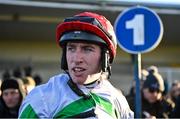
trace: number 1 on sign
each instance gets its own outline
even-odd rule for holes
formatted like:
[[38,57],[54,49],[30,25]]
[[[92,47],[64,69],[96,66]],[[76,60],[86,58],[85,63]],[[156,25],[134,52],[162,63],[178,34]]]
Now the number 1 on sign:
[[135,15],[134,18],[126,22],[126,28],[129,29],[133,29],[133,44],[136,45],[144,45],[144,15],[142,14],[137,14],[139,15]]

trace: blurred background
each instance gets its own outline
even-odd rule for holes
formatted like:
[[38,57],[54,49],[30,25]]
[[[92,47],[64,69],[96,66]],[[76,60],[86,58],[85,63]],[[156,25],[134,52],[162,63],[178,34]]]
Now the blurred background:
[[[164,27],[164,33],[163,38],[159,46],[154,50],[148,53],[142,54],[142,67],[143,69],[153,65],[157,66],[159,68],[159,72],[163,75],[163,78],[167,79],[170,85],[175,80],[180,80],[180,2],[171,0],[170,2],[163,0],[163,2],[159,1],[153,2],[153,0],[92,0],[0,0],[0,77],[7,69],[11,73],[18,67],[21,69],[26,66],[31,66],[33,71],[32,73],[41,76],[43,83],[47,82],[50,77],[61,72],[60,65],[61,50],[56,43],[55,38],[55,33],[57,24],[63,21],[64,18],[86,11],[96,12],[105,16],[114,24],[116,17],[125,9],[135,5],[142,5],[150,8],[156,11],[162,20]],[[112,67],[112,76],[111,81],[115,87],[121,89],[126,95],[131,86],[134,79],[133,59],[131,55],[125,52],[118,47],[118,51],[116,59]]]

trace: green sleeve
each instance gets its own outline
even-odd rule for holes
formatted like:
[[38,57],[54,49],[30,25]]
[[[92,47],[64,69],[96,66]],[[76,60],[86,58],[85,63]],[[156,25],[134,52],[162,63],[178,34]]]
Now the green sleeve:
[[26,107],[25,108],[21,113],[19,116],[19,119],[33,118],[38,118],[37,114],[35,112],[31,106],[30,104]]

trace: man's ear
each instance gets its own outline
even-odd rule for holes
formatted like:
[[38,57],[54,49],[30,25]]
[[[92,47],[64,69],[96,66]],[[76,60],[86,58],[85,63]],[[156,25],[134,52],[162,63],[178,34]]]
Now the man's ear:
[[68,68],[66,56],[66,48],[65,46],[62,50],[61,63],[61,69],[66,70],[68,70]]

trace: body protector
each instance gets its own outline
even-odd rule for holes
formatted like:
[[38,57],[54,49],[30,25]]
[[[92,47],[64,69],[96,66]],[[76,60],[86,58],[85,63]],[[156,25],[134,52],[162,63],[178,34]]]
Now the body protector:
[[116,48],[117,43],[115,34],[113,28],[111,24],[105,17],[94,13],[89,12],[85,12],[74,16],[75,17],[66,18],[63,23],[62,23],[57,26],[56,33],[56,40],[58,44],[59,45],[63,48],[63,52],[61,62],[61,67],[63,70],[67,70],[68,69],[67,65],[66,56],[66,43],[70,41],[77,42],[75,41],[80,41],[93,43],[97,44],[101,47],[102,51],[102,71],[105,72],[109,72],[109,76],[111,73],[111,64],[116,54]]

